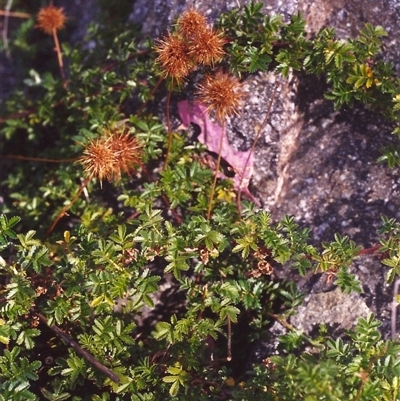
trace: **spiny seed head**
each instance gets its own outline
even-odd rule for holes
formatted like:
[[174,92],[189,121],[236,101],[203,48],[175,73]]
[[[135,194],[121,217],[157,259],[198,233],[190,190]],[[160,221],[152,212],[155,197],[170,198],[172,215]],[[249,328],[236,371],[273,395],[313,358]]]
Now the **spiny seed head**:
[[136,172],[141,163],[142,157],[142,147],[136,138],[130,135],[128,131],[115,128],[111,130],[106,130],[101,137],[91,141],[86,145],[82,156],[77,160],[83,165],[85,172],[88,177],[96,177],[101,181],[105,179],[109,181],[119,181],[123,173],[130,175]]
[[219,71],[214,75],[209,75],[204,79],[203,83],[199,84],[197,94],[199,101],[205,104],[208,112],[213,112],[218,120],[222,122],[227,115],[237,114],[237,110],[244,95],[242,88],[242,86],[237,77]]
[[116,162],[117,168],[114,175],[118,180],[121,178],[121,173],[125,173],[129,175],[136,173],[137,169],[141,164],[143,154],[142,147],[139,143],[136,137],[134,137],[127,132],[115,133],[112,137],[111,146]]
[[85,172],[89,177],[96,177],[102,182],[105,178],[111,181],[113,174],[113,167],[115,160],[113,153],[109,145],[110,137],[100,137],[87,144],[83,152],[83,155],[79,158],[79,162],[83,165]]
[[51,34],[55,31],[62,29],[65,25],[66,17],[64,13],[63,8],[57,8],[51,5],[43,8],[39,12],[37,18],[38,23],[37,27],[42,30],[47,34]]
[[193,70],[194,66],[189,54],[188,43],[181,35],[169,33],[167,37],[157,41],[157,44],[155,50],[158,54],[156,61],[160,65],[165,77],[169,76],[173,79],[177,81],[178,84]]
[[217,62],[221,61],[225,53],[223,47],[227,41],[222,37],[222,34],[209,28],[208,28],[197,34],[199,35],[194,36],[190,44],[189,54],[193,59],[196,64],[205,65],[213,65]]
[[191,8],[183,14],[178,20],[178,32],[184,36],[190,38],[199,34],[204,31],[207,27],[207,22],[205,17],[193,8]]

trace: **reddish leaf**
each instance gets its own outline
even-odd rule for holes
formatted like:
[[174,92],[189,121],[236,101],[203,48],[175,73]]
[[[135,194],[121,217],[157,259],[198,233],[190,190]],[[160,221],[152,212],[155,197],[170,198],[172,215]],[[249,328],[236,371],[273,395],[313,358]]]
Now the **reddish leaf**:
[[238,151],[231,147],[226,136],[223,128],[219,125],[211,121],[204,105],[196,101],[192,102],[185,100],[178,103],[178,108],[180,117],[184,126],[188,127],[192,123],[196,124],[201,128],[201,133],[197,139],[202,143],[211,151],[218,154],[221,135],[223,135],[223,142],[221,156],[233,169],[235,174],[233,178],[234,186],[236,190],[240,190],[252,199],[254,198],[249,192],[248,187],[253,171],[254,157],[250,150],[242,152]]

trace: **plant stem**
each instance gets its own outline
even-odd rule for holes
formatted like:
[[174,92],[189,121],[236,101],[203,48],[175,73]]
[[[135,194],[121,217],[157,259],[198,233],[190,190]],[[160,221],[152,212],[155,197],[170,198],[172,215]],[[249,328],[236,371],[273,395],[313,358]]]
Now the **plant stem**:
[[160,78],[155,85],[151,91],[147,99],[146,100],[140,107],[136,114],[138,116],[141,114],[144,109],[146,105],[149,101],[150,99],[154,94],[164,79],[164,77],[160,77]]
[[166,155],[163,167],[163,171],[167,168],[168,160],[172,143],[172,134],[170,118],[170,102],[172,91],[172,86],[171,88],[168,92],[166,104],[166,118],[168,137],[168,142]]
[[303,333],[300,332],[293,326],[285,320],[279,316],[275,314],[271,313],[268,312],[267,315],[273,318],[279,322],[282,326],[293,332],[297,333],[306,341],[315,348],[322,349],[324,348],[323,345],[319,344]]
[[11,57],[10,51],[8,45],[8,31],[10,12],[12,6],[13,0],[8,0],[6,7],[6,9],[4,12],[4,21],[2,33],[3,45],[6,56],[10,59]]
[[88,183],[92,177],[89,177],[82,183],[78,191],[74,197],[69,204],[64,207],[59,213],[49,229],[47,231],[46,235],[49,236],[59,221],[64,215],[72,206],[74,204],[81,194],[86,187]]
[[218,177],[218,175],[221,163],[221,155],[223,143],[225,132],[225,122],[223,122],[221,136],[219,144],[218,155],[214,178],[211,190],[208,207],[207,214],[207,219],[209,220],[211,216],[212,206],[215,190]]
[[394,284],[394,292],[391,310],[391,324],[392,340],[394,341],[398,340],[396,325],[397,319],[397,308],[399,303],[398,300],[399,291],[400,283],[400,279],[397,279]]
[[8,11],[8,7],[6,7],[6,10],[0,10],[0,16],[20,18],[24,18],[27,19],[31,17],[31,15],[27,13],[22,12],[18,12]]
[[31,157],[16,155],[5,155],[0,157],[3,159],[14,159],[19,160],[34,161],[38,162],[57,163],[70,163],[75,162],[79,159],[75,158],[67,159],[57,159],[39,158]]
[[57,54],[58,62],[62,79],[63,79],[65,85],[65,78],[63,62],[61,49],[60,46],[56,29],[53,29],[53,37],[55,45],[55,50]]
[[[166,195],[161,193],[161,197],[168,209],[174,217],[176,221],[179,225],[182,224],[182,219],[173,208],[170,207],[170,203]],[[148,171],[145,166],[142,166],[142,171],[146,176],[149,181],[150,182],[154,182],[154,180],[150,173]],[[131,216],[136,216],[137,211],[130,216],[127,220],[135,218]]]
[[98,370],[100,371],[109,378],[116,383],[119,383],[120,380],[118,376],[100,362],[91,354],[87,351],[83,349],[77,342],[72,339],[61,329],[55,325],[49,325],[47,318],[39,313],[37,313],[33,310],[31,312],[40,319],[39,320],[47,326],[59,337],[71,347],[80,355],[85,359]]
[[229,316],[227,318],[228,331],[227,334],[227,342],[228,340],[227,347],[227,361],[231,361],[232,359],[232,335],[231,320]]

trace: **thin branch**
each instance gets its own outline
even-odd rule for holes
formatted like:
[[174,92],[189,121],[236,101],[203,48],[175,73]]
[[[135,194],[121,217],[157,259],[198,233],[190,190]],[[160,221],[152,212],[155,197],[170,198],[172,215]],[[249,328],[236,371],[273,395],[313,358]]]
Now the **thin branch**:
[[239,185],[239,189],[237,198],[237,202],[239,213],[240,214],[241,209],[240,205],[241,195],[241,190],[242,184],[247,166],[249,162],[251,155],[253,154],[260,135],[267,123],[271,113],[272,105],[276,96],[278,86],[281,84],[277,81],[274,86],[273,92],[269,102],[267,111],[265,116],[260,126],[255,127],[256,134],[251,148],[241,173],[241,177]]
[[55,44],[55,50],[57,54],[58,62],[62,79],[65,86],[65,76],[61,49],[58,38],[57,31],[56,29],[53,29],[52,33],[54,42]]
[[166,155],[163,167],[163,171],[166,169],[168,162],[170,151],[172,144],[172,133],[170,117],[170,102],[172,91],[172,86],[171,88],[168,92],[166,104],[166,117],[168,136],[168,143],[167,148]]
[[359,401],[361,397],[363,388],[369,378],[372,369],[374,365],[387,351],[387,345],[385,345],[382,349],[374,358],[370,360],[367,368],[364,372],[362,369],[359,373],[360,379],[361,377],[359,388],[358,387],[357,393],[353,401]]
[[5,10],[0,10],[0,16],[9,17],[22,18],[26,18],[26,19],[31,17],[31,15],[27,13],[20,12],[16,12],[8,11],[7,9]]
[[400,279],[397,279],[394,284],[394,291],[392,304],[391,309],[391,326],[392,340],[394,341],[398,340],[397,329],[397,308],[399,304],[398,300],[400,283]]
[[206,216],[208,220],[210,219],[211,215],[213,200],[219,171],[221,163],[221,155],[223,143],[225,132],[225,122],[223,122],[222,130],[219,145],[217,162],[215,170],[214,178],[213,183],[211,188],[211,192],[208,205],[207,216]]
[[4,50],[6,54],[7,58],[11,58],[11,56],[8,45],[8,34],[9,18],[13,0],[8,0],[4,13],[4,24],[3,26],[2,35]]
[[[170,203],[166,195],[161,193],[161,197],[167,207],[168,208],[178,224],[182,224],[182,219],[173,208],[170,207]],[[145,167],[146,166],[142,166],[142,171],[145,175],[147,178],[149,182],[154,182],[154,179]],[[134,218],[137,214],[137,211],[130,216],[127,220]]]
[[136,116],[139,116],[142,112],[149,101],[154,95],[154,94],[164,79],[164,77],[160,77],[159,79],[151,91],[148,97],[145,102],[141,105],[136,114]]
[[[130,53],[128,57],[127,57],[125,61],[129,61],[135,59],[140,56],[145,55],[149,53],[149,50],[147,49],[143,49],[145,50],[138,50],[138,51],[134,53]],[[111,62],[101,70],[105,71],[108,71],[118,67],[120,61],[113,61],[115,62]]]
[[323,345],[319,344],[303,333],[302,333],[289,323],[278,315],[271,313],[268,312],[267,315],[273,318],[279,322],[282,326],[289,330],[298,334],[299,335],[312,346],[319,349],[324,349]]
[[12,159],[28,161],[42,162],[53,163],[68,163],[75,162],[79,159],[75,158],[67,159],[55,159],[41,158],[31,157],[16,155],[0,155],[0,160],[3,159]]
[[116,383],[119,383],[120,381],[119,377],[113,372],[96,359],[92,354],[85,350],[75,341],[71,338],[61,329],[55,325],[49,325],[46,317],[38,313],[33,310],[30,311],[41,320],[40,321],[46,325],[60,338],[76,351],[80,355],[98,370],[109,378]]
[[85,188],[92,177],[89,177],[82,183],[78,191],[74,197],[69,204],[66,205],[59,213],[49,229],[47,231],[46,235],[49,236],[59,221],[64,215],[72,206],[79,197]]
[[231,320],[229,316],[227,318],[227,323],[228,327],[227,338],[228,343],[227,344],[227,361],[231,361],[232,359],[232,335]]
[[369,248],[365,248],[361,249],[358,253],[359,254],[357,255],[379,254],[377,253],[381,252],[382,245],[380,243]]

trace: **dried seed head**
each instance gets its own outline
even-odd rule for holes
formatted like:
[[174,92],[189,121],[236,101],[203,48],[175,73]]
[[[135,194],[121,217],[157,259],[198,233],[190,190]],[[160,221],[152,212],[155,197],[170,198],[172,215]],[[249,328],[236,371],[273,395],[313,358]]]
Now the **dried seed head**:
[[90,177],[96,177],[102,182],[105,178],[111,181],[113,173],[113,166],[115,160],[111,149],[109,145],[110,137],[102,137],[97,139],[90,142],[85,148],[79,162],[82,163],[86,174]]
[[86,145],[82,155],[78,160],[84,167],[85,172],[89,178],[96,177],[101,181],[105,179],[111,182],[120,180],[123,172],[129,175],[135,173],[142,160],[142,148],[137,139],[124,130],[113,129],[112,131],[108,130],[99,138],[91,141]]
[[165,77],[169,76],[180,84],[185,77],[195,68],[189,54],[188,43],[182,36],[169,33],[168,36],[161,40],[158,40],[155,50],[158,54],[156,61],[160,65]]
[[225,53],[223,47],[227,41],[221,36],[222,34],[217,32],[212,29],[207,28],[203,31],[194,37],[190,44],[189,54],[193,59],[196,64],[205,65],[213,65],[217,62],[221,61]]
[[130,175],[136,173],[137,169],[141,164],[143,154],[142,153],[142,147],[139,143],[136,137],[133,136],[128,133],[129,132],[123,131],[122,132],[113,134],[111,144],[111,148],[113,152],[114,156],[116,160],[116,167],[114,175],[114,179],[120,180],[122,172]]
[[193,8],[191,8],[180,17],[178,21],[178,30],[184,37],[190,38],[199,34],[207,29],[207,22],[205,17]]
[[38,23],[37,27],[42,30],[47,34],[51,34],[55,31],[62,29],[65,25],[66,17],[64,13],[63,8],[57,8],[51,5],[50,6],[40,9],[37,18]]
[[233,114],[237,114],[237,110],[244,95],[242,90],[242,86],[237,77],[219,71],[214,75],[208,75],[205,79],[203,83],[198,85],[197,95],[200,102],[204,103],[207,107],[207,111],[215,113],[216,118],[220,121],[224,121],[225,117]]

